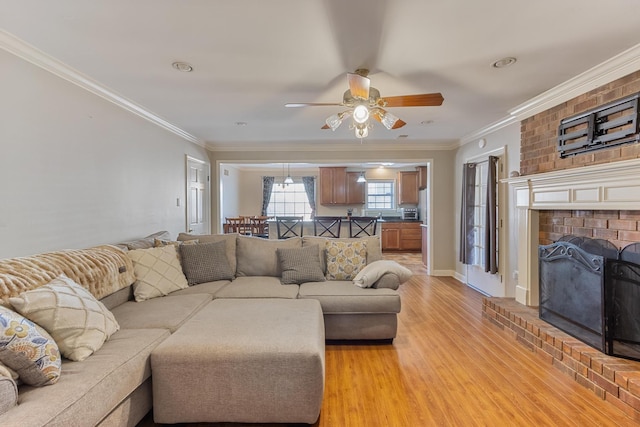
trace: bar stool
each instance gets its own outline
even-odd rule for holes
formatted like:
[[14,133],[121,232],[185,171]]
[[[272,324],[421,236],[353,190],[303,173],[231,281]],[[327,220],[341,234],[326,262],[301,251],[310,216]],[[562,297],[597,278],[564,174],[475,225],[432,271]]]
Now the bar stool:
[[292,237],[302,237],[303,233],[303,216],[289,216],[287,217],[283,216],[281,217],[276,217],[276,223],[277,227],[278,239],[284,239]]
[[314,236],[320,236],[334,238],[340,238],[341,225],[342,217],[324,216],[316,216],[314,219]]
[[372,236],[376,234],[377,224],[377,217],[354,217],[352,216],[349,222],[349,232],[351,238],[357,237],[361,237]]

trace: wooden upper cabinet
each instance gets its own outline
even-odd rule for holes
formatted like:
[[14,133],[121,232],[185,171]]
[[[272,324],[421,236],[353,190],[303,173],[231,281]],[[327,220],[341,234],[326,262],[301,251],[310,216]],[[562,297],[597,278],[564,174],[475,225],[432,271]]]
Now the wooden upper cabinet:
[[319,169],[319,182],[320,204],[323,205],[346,204],[346,200],[347,188],[346,184],[347,180],[347,176],[346,167],[323,167]]
[[346,175],[346,204],[350,205],[361,204],[365,204],[365,187],[366,183],[362,182],[357,182],[357,180],[361,174],[360,172],[347,172]]
[[417,166],[416,169],[418,173],[418,186],[419,190],[423,190],[427,188],[427,167],[425,166]]
[[418,205],[418,171],[400,171],[398,174],[398,203],[401,205]]

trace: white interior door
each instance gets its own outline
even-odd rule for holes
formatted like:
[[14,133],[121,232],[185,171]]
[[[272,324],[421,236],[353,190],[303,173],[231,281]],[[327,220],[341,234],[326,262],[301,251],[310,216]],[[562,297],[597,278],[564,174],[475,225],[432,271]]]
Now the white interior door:
[[499,156],[499,160],[497,164],[497,193],[496,201],[497,205],[498,265],[498,271],[495,275],[484,271],[484,235],[487,223],[486,216],[487,169],[489,166],[489,162],[478,163],[476,170],[475,213],[473,256],[473,264],[467,266],[466,276],[468,285],[490,296],[502,297],[506,296],[506,284],[503,276],[504,260],[504,236],[502,224],[503,213],[502,209],[503,203],[503,192],[499,181],[503,178],[503,156]]
[[209,234],[210,226],[210,206],[209,197],[210,167],[208,163],[187,156],[187,201],[186,206],[187,232],[194,234]]

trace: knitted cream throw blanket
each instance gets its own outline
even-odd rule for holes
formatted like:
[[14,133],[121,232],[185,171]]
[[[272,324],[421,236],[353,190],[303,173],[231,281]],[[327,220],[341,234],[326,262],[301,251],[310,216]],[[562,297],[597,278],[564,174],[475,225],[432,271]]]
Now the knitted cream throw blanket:
[[16,296],[23,292],[46,284],[61,274],[64,274],[87,289],[98,299],[102,298],[120,289],[130,285],[135,281],[134,269],[131,261],[124,251],[114,246],[105,245],[87,249],[58,251],[23,257],[0,260],[0,298],[6,303],[9,297]]

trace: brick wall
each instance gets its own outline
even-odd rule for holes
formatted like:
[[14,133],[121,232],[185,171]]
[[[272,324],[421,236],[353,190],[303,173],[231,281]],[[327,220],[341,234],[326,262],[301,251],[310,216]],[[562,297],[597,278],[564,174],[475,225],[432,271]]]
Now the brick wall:
[[640,70],[600,87],[522,121],[521,126],[521,149],[520,174],[525,175],[572,168],[586,165],[612,162],[640,157],[640,143],[628,144],[573,156],[561,159],[557,150],[558,127],[562,119],[567,118],[623,97],[640,92]]
[[620,249],[631,243],[640,242],[640,211],[581,211],[559,210],[548,210],[539,212],[539,223],[540,229],[539,234],[540,244],[551,244],[562,236],[569,234],[607,240],[611,242]]

